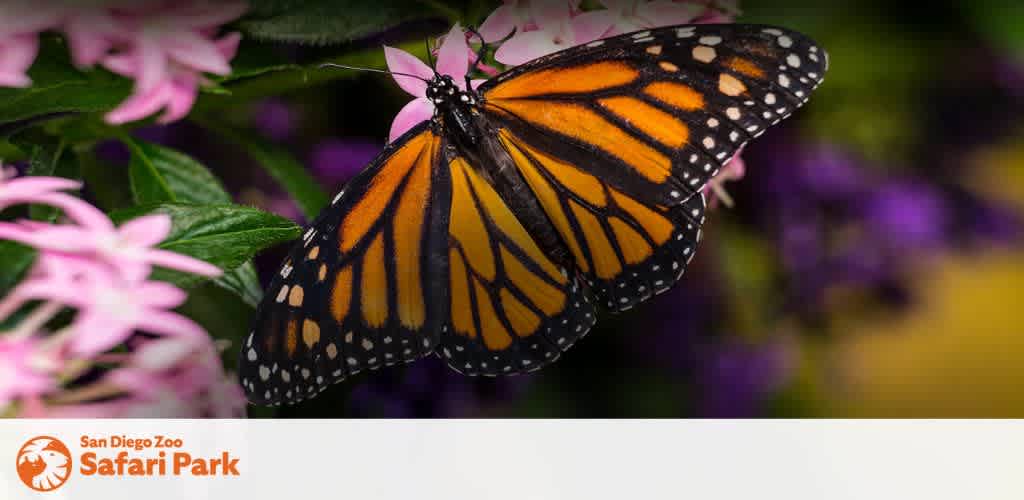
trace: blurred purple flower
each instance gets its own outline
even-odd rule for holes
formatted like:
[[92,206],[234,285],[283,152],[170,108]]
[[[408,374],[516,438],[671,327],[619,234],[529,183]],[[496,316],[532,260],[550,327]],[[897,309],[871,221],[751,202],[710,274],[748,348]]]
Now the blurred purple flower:
[[785,339],[766,344],[754,345],[735,343],[725,343],[711,347],[701,359],[696,378],[701,394],[696,403],[698,416],[716,418],[736,418],[753,417],[761,414],[764,402],[783,385],[792,368],[792,355],[791,348]]
[[866,199],[864,206],[865,229],[885,246],[898,250],[934,249],[942,245],[946,240],[946,230],[949,219],[949,207],[937,189],[919,182],[898,182],[884,185]]
[[322,181],[329,184],[339,184],[349,180],[367,166],[381,151],[383,145],[366,139],[347,138],[343,139],[331,138],[321,142],[314,147],[311,153],[310,165],[314,174]]
[[297,118],[294,110],[283,100],[276,98],[270,98],[260,101],[254,108],[254,126],[265,136],[275,141],[283,141],[289,139],[295,131]]
[[831,144],[819,144],[810,146],[799,154],[795,162],[797,170],[798,180],[803,188],[816,197],[827,200],[844,198],[854,195],[864,188],[866,182],[865,175],[865,170],[862,165],[858,165],[855,159]]

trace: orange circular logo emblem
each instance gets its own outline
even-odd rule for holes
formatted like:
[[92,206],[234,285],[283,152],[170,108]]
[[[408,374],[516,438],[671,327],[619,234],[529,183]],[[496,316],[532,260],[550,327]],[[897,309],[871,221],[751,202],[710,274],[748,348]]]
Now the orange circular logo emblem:
[[17,455],[16,463],[18,475],[24,484],[35,491],[42,492],[52,491],[62,486],[70,476],[72,465],[72,457],[67,447],[58,439],[48,436],[40,436],[31,439],[22,446]]

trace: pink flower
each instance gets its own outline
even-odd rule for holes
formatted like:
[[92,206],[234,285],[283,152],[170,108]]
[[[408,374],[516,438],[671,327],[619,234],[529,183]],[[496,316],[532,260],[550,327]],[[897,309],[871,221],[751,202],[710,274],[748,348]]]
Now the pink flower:
[[638,0],[601,0],[602,4],[613,13],[616,17],[611,28],[604,36],[611,36],[645,29],[691,23],[707,10],[706,5],[693,2],[674,2],[670,0],[656,0],[652,1]]
[[181,305],[186,299],[185,292],[170,284],[161,282],[127,282],[101,268],[93,266],[71,281],[55,275],[28,280],[18,285],[10,294],[16,301],[47,300],[78,309],[68,343],[71,354],[78,356],[91,356],[104,352],[128,339],[136,329],[159,335],[187,337],[205,337],[205,331],[191,320],[168,310]]
[[403,107],[393,121],[389,137],[389,141],[394,141],[408,130],[421,122],[431,119],[435,108],[433,103],[426,96],[427,82],[435,78],[435,73],[451,76],[460,89],[465,90],[465,77],[469,69],[470,50],[465,38],[462,27],[456,24],[445,37],[438,53],[436,69],[432,69],[413,55],[396,48],[384,46],[388,68],[393,72],[416,75],[412,77],[394,74],[393,78],[400,87],[415,98]]
[[496,42],[502,40],[515,30],[522,32],[536,29],[537,25],[535,20],[534,13],[538,6],[549,5],[560,6],[567,3],[571,11],[575,12],[581,0],[535,0],[531,2],[527,0],[504,0],[503,5],[490,14],[480,26],[478,31],[486,42]]
[[52,390],[57,386],[55,379],[51,374],[55,364],[54,359],[40,350],[39,340],[22,336],[0,336],[0,411],[16,398],[37,396]]
[[572,8],[562,3],[541,2],[536,4],[531,4],[531,11],[538,27],[536,30],[519,32],[504,43],[495,53],[495,59],[506,65],[517,65],[574,46],[590,42],[599,38],[611,28],[615,16],[612,12],[604,10],[584,12],[574,16]]
[[124,28],[117,53],[104,57],[101,62],[108,70],[135,79],[134,94],[105,116],[108,123],[119,124],[140,119],[160,110],[165,110],[159,121],[164,123],[178,120],[186,115],[194,103],[200,84],[205,82],[204,73],[226,75],[230,73],[229,61],[236,53],[240,37],[236,32],[213,40],[210,34],[222,24],[235,19],[247,10],[245,2],[209,2],[195,0],[182,3],[161,3],[157,6],[146,6],[118,17]]
[[119,368],[111,371],[104,379],[109,382],[129,391],[137,398],[150,401],[162,398],[203,403],[200,408],[192,407],[192,411],[201,410],[196,416],[211,416],[217,418],[225,418],[240,415],[245,406],[244,396],[236,382],[228,380],[224,375],[216,346],[206,338],[187,339],[177,338],[163,338],[147,341],[133,352],[128,360]]
[[31,80],[26,73],[31,66],[36,56],[38,49],[38,37],[33,34],[26,34],[13,36],[5,39],[0,39],[0,87],[27,87],[31,85]]
[[68,42],[74,64],[81,68],[90,67],[99,62],[109,51],[113,46],[114,42],[123,32],[123,28],[111,12],[99,8],[82,6],[82,7],[68,7],[68,11],[63,22],[63,32]]
[[16,173],[13,169],[4,170],[0,164],[0,211],[10,206],[17,204],[35,203],[53,206],[60,209],[70,218],[81,224],[94,224],[101,220],[107,220],[105,215],[87,203],[73,196],[60,192],[64,190],[80,188],[82,183],[63,178],[35,176],[29,177],[13,178]]
[[111,19],[102,8],[94,6],[89,7],[73,6],[64,2],[14,0],[6,2],[0,12],[0,86],[27,87],[32,83],[25,73],[31,65],[38,52],[38,34],[43,31],[63,27],[68,39],[73,59],[78,66],[92,65],[110,46],[109,37],[118,31]]
[[42,224],[25,221],[18,223],[0,223],[0,239],[9,239],[43,250],[54,252],[91,256],[101,260],[116,270],[119,277],[125,281],[136,282],[148,276],[154,265],[214,278],[222,273],[220,269],[205,262],[169,251],[153,248],[167,237],[171,229],[171,221],[168,216],[161,214],[140,217],[127,222],[117,229],[106,217],[101,214],[90,218],[91,226],[58,225]]
[[742,152],[742,147],[733,157],[726,166],[722,168],[718,174],[707,183],[704,190],[705,194],[710,196],[709,206],[715,207],[719,200],[727,207],[732,207],[734,204],[732,198],[724,188],[725,182],[738,181],[745,177],[746,168],[745,163],[741,156]]

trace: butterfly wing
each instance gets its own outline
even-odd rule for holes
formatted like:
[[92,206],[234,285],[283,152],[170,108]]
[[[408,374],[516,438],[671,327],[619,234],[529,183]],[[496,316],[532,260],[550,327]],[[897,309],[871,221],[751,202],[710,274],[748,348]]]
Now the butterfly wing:
[[447,308],[444,254],[437,253],[446,243],[448,174],[435,167],[441,152],[441,138],[426,121],[387,147],[372,165],[350,182],[311,226],[289,254],[279,274],[272,281],[257,312],[254,330],[244,343],[240,357],[240,379],[250,401],[262,404],[293,403],[313,396],[331,384],[361,371],[414,360],[434,351]]
[[649,30],[601,40],[529,62],[480,85],[484,113],[499,131],[499,137],[601,301],[612,310],[625,310],[676,282],[692,253],[703,217],[703,200],[696,195],[744,144],[800,107],[821,81],[828,61],[826,54],[804,35],[780,28],[751,25],[696,25]]
[[450,304],[450,321],[442,329],[440,354],[455,370],[472,375],[513,374],[532,371],[550,362],[587,332],[596,320],[593,308],[574,274],[557,265],[544,253],[509,207],[475,167],[453,151],[445,162],[451,179],[450,221],[448,228],[448,244]]

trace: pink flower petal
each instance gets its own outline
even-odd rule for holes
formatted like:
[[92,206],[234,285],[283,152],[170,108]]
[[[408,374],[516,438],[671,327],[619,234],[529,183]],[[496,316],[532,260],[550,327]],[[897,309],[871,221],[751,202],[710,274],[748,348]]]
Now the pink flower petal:
[[168,78],[168,65],[163,49],[157,41],[144,37],[139,37],[135,43],[136,61],[138,65],[134,74],[136,90],[144,92],[157,87]]
[[179,76],[172,85],[172,90],[166,104],[166,112],[159,117],[157,122],[163,124],[171,123],[179,120],[185,117],[189,113],[197,98],[198,94],[198,78],[194,75],[188,75],[186,76]]
[[544,31],[520,32],[502,44],[495,54],[495,59],[506,65],[518,65],[548,54],[553,53],[564,48],[554,43],[550,34]]
[[0,43],[0,86],[17,87],[26,87],[31,85],[31,81],[25,73],[31,66],[38,52],[38,37],[35,33],[27,35],[21,35],[13,37]]
[[170,216],[163,214],[154,214],[135,218],[124,223],[117,229],[118,235],[123,242],[136,246],[149,247],[157,245],[164,240],[171,231],[172,223]]
[[138,319],[138,328],[147,332],[157,334],[181,337],[208,338],[207,334],[203,328],[193,321],[181,315],[169,312],[159,311],[153,311]]
[[489,15],[477,30],[486,42],[495,42],[500,40],[512,33],[516,26],[516,19],[513,13],[513,7],[506,4],[498,8]]
[[460,88],[464,87],[465,76],[468,70],[469,58],[473,55],[467,44],[463,29],[457,22],[446,35],[438,53],[436,69],[439,73],[451,76]]
[[129,122],[140,120],[156,112],[165,106],[173,91],[169,83],[163,83],[150,90],[142,93],[135,93],[113,110],[105,115],[105,121],[111,124],[118,125]]
[[34,202],[48,205],[56,207],[62,210],[66,216],[86,228],[96,230],[112,230],[114,226],[108,217],[101,211],[92,205],[74,196],[62,193],[53,193],[36,197]]
[[151,372],[165,371],[177,364],[186,361],[199,347],[197,340],[185,337],[166,337],[147,341],[133,354],[131,362],[132,366]]
[[225,35],[215,42],[217,49],[225,60],[230,60],[234,58],[237,52],[241,38],[241,33],[233,32]]
[[656,27],[667,26],[690,23],[700,15],[706,8],[705,6],[693,3],[679,3],[668,0],[656,0],[642,4],[638,9],[637,16],[645,21],[652,28]]
[[144,304],[148,307],[167,309],[173,308],[181,305],[187,298],[186,292],[175,286],[169,283],[157,281],[147,281],[136,284],[133,288],[139,297],[139,302]]
[[399,86],[409,94],[419,98],[425,97],[427,85],[426,81],[433,79],[434,71],[422,61],[406,51],[392,47],[386,46],[384,48],[387,65],[390,71],[414,75],[418,78],[393,74],[393,78]]
[[169,251],[158,249],[153,249],[146,252],[146,261],[153,265],[185,272],[202,276],[214,278],[219,276],[223,273],[221,269],[209,263],[190,257]]
[[73,324],[74,332],[69,341],[69,349],[74,356],[92,356],[105,352],[127,340],[132,334],[133,330],[131,326],[120,321],[112,319],[105,315],[87,309],[78,313]]
[[395,117],[392,124],[389,136],[389,142],[394,142],[406,132],[423,121],[429,120],[433,117],[434,107],[426,98],[418,98],[411,101],[404,106]]
[[68,40],[74,64],[79,67],[89,67],[99,62],[112,46],[114,37],[121,29],[107,13],[94,12],[89,9],[81,9],[65,22],[64,32]]
[[135,54],[127,53],[125,54],[119,54],[109,55],[101,59],[103,66],[112,72],[127,77],[133,77],[137,64],[137,58]]
[[81,182],[63,178],[56,177],[34,176],[27,176],[0,183],[0,195],[4,195],[8,193],[22,193],[26,195],[40,194],[44,192],[80,189],[82,185]]
[[556,32],[561,31],[571,18],[573,10],[573,6],[565,1],[549,1],[542,0],[529,2],[528,7],[531,17],[539,26],[541,30],[552,32]]
[[195,33],[177,33],[172,41],[163,47],[169,56],[173,57],[177,63],[188,67],[197,71],[223,75],[230,73],[230,66],[226,58],[222,54],[215,43]]
[[603,37],[606,32],[611,28],[615,18],[614,14],[609,11],[589,11],[581,14],[573,18],[570,24],[573,35],[573,43],[577,45],[588,43]]

